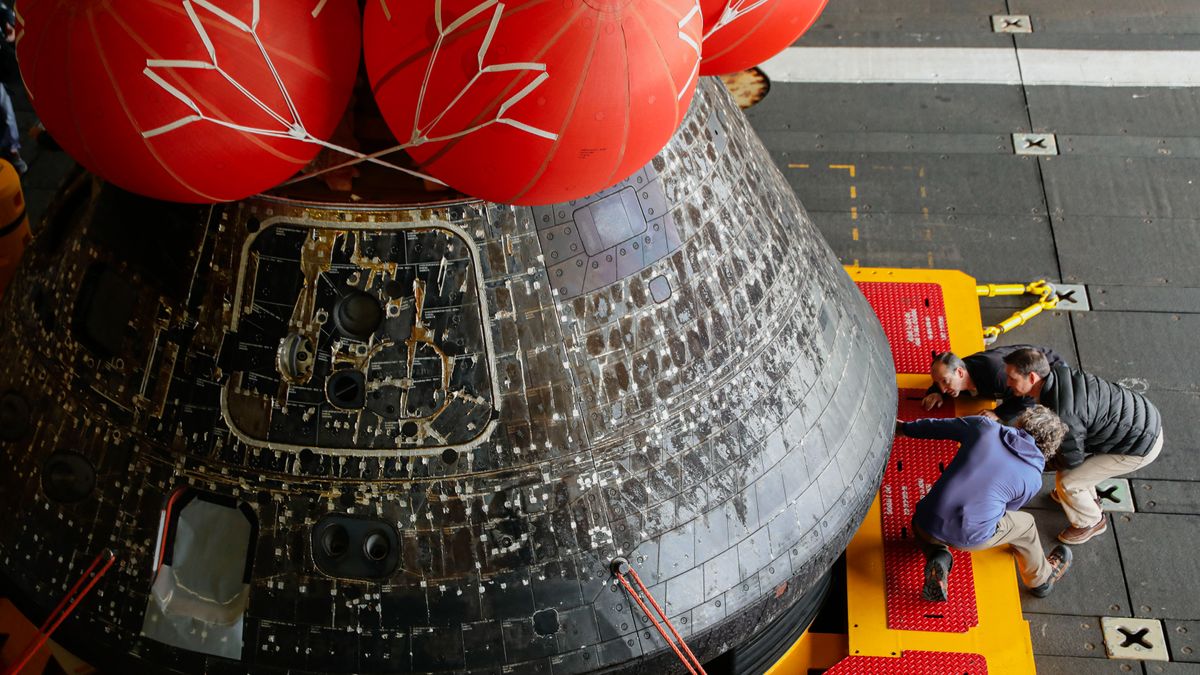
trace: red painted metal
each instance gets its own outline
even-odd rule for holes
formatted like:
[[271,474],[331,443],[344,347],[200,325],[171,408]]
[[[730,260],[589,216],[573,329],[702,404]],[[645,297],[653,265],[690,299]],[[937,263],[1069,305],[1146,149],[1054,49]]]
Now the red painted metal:
[[873,308],[883,327],[891,347],[897,372],[924,374],[929,372],[931,351],[943,352],[951,350],[941,285],[930,283],[885,282],[857,282],[858,287]]
[[[935,441],[900,437],[895,440],[881,489],[888,628],[895,629],[958,633],[965,632],[978,624],[978,619],[971,557],[969,553],[952,549],[954,564],[949,579],[949,602],[935,603],[925,601],[921,596],[923,581],[924,559],[913,539],[911,521],[916,502],[926,494],[956,453],[958,444],[952,441]],[[953,412],[952,405],[926,412],[920,405],[921,390],[901,390],[898,417],[903,420],[931,417],[951,417]]]
[[986,675],[987,671],[986,659],[981,655],[964,653],[917,651],[905,651],[898,657],[858,656],[849,656],[825,671],[825,675]]

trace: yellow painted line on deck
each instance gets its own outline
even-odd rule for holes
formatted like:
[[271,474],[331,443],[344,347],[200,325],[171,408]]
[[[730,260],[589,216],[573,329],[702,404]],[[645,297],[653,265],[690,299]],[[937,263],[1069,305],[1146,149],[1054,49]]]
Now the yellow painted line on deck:
[[852,185],[850,187],[850,198],[852,199],[856,199],[857,197],[857,193],[856,186]]
[[857,207],[851,207],[850,212],[852,220],[857,220],[858,218],[858,211]]
[[810,164],[792,163],[787,164],[787,168],[792,169],[805,169],[809,168]]
[[859,231],[857,227],[853,227],[855,228],[852,228],[852,240],[854,241],[858,241],[859,239]]
[[850,177],[856,177],[856,165],[852,164],[830,164],[828,168],[835,170],[848,170]]

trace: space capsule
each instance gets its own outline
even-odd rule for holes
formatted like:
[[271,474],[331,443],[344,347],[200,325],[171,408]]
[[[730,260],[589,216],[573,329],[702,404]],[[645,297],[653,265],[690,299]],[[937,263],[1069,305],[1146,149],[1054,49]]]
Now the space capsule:
[[284,189],[220,206],[175,205],[132,195],[78,171],[66,181],[0,306],[0,570],[8,594],[35,623],[48,614],[91,560],[107,549],[117,560],[55,637],[101,669],[112,672],[479,673],[682,672],[682,665],[611,575],[612,560],[628,559],[701,661],[792,625],[866,513],[883,470],[897,406],[892,362],[881,328],[721,84],[706,79],[673,139],[649,164],[615,186],[569,203],[517,208],[446,193],[414,193],[382,180],[349,197]]

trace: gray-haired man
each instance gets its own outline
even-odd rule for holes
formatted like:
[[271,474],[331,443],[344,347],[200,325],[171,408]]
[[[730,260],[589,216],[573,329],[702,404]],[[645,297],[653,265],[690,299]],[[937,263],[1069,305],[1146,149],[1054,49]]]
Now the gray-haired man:
[[932,354],[930,373],[933,384],[926,392],[921,404],[927,411],[942,406],[946,397],[957,397],[963,393],[981,398],[1005,400],[993,411],[981,413],[995,420],[1009,421],[1034,402],[1030,399],[1014,397],[1008,386],[1003,358],[1016,351],[1024,349],[1034,349],[1044,353],[1051,364],[1063,363],[1062,359],[1050,348],[1028,345],[1014,345],[994,348],[961,358],[951,352]]

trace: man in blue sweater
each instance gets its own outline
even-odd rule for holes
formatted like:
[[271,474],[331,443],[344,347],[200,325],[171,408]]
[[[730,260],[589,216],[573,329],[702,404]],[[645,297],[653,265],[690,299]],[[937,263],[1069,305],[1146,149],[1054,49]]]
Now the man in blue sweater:
[[1016,554],[1022,580],[1033,595],[1045,598],[1070,566],[1071,549],[1060,544],[1045,556],[1032,515],[1017,511],[1039,491],[1045,462],[1054,456],[1068,428],[1050,409],[1040,405],[1024,410],[1009,427],[983,416],[897,422],[897,433],[914,438],[959,441],[961,448],[926,495],[917,503],[912,523],[914,534],[926,557],[924,599],[932,601],[947,601],[947,581],[953,560],[948,547],[976,552],[1008,543]]

